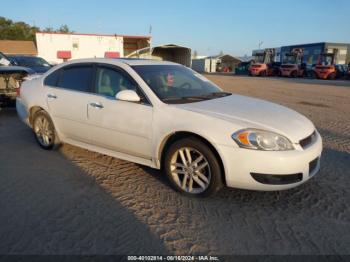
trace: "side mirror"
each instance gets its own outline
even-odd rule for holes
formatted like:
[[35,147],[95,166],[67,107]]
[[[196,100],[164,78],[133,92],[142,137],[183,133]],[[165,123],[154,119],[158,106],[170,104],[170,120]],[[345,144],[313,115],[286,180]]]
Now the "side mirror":
[[135,91],[131,90],[122,90],[116,94],[116,98],[117,100],[133,102],[138,102],[140,101],[140,97],[139,96]]

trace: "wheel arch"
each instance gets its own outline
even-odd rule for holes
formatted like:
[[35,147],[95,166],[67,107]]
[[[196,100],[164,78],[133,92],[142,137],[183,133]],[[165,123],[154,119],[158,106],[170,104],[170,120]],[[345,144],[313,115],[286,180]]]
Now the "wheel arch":
[[39,106],[32,106],[29,110],[29,123],[32,127],[33,124],[34,116],[37,112],[44,110],[45,112],[45,109]]
[[198,139],[208,146],[212,151],[218,160],[220,166],[223,182],[226,186],[226,175],[224,163],[220,154],[213,144],[213,143],[203,136],[193,132],[189,131],[177,131],[172,133],[165,136],[161,142],[158,148],[157,155],[158,161],[159,159],[160,168],[162,168],[165,157],[165,154],[172,144],[181,139],[190,137],[194,137]]

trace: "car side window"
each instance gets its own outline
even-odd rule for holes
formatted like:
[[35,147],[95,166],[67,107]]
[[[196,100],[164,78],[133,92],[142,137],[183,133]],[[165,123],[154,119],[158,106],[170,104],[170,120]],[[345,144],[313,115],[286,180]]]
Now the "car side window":
[[93,67],[89,65],[83,65],[79,66],[75,66],[66,68],[63,68],[63,70],[60,76],[58,83],[58,87],[59,87],[76,91],[89,92],[91,92],[91,81],[93,73]]
[[47,86],[57,87],[58,81],[60,74],[61,71],[59,70],[57,70],[53,72],[47,76],[44,80],[44,85]]
[[148,103],[146,98],[139,88],[137,84],[129,77],[123,72],[112,68],[101,66],[96,67],[95,88],[95,92],[98,94],[111,97],[115,97],[117,93],[123,90],[132,90],[136,92],[140,97],[142,103]]

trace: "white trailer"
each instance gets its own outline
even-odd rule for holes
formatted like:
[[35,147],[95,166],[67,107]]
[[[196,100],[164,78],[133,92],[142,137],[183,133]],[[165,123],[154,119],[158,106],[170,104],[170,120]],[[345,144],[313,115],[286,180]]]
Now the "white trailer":
[[166,44],[168,45],[163,45],[152,47],[148,47],[137,50],[129,54],[127,57],[134,58],[152,59],[157,60],[163,60],[178,63],[188,67],[192,66],[191,65],[191,49],[189,48],[172,44]]

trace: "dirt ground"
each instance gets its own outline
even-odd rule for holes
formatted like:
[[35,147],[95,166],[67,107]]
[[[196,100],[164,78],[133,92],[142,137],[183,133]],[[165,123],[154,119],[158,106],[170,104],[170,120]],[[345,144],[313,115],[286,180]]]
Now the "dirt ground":
[[14,109],[0,110],[0,254],[188,254],[350,254],[350,108],[350,82],[336,82],[311,80],[271,79],[210,75],[211,79],[227,91],[262,98],[293,108],[311,119],[316,125],[324,140],[321,172],[306,184],[291,190],[280,192],[255,192],[233,189],[225,189],[214,197],[203,199],[186,198],[173,191],[159,171],[64,144],[59,151],[44,151],[38,147],[30,130],[18,120]]

